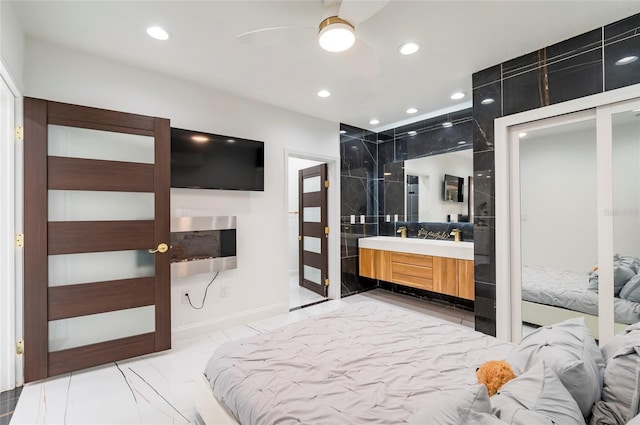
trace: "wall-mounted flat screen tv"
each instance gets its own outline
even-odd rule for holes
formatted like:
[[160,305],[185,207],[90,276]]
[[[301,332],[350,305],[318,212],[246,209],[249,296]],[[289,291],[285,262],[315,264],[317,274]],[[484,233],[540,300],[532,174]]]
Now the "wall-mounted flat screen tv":
[[463,190],[464,178],[445,174],[443,184],[443,200],[446,201],[459,202],[463,202]]
[[190,188],[255,191],[264,191],[264,142],[176,128],[171,128],[171,187],[178,188]]

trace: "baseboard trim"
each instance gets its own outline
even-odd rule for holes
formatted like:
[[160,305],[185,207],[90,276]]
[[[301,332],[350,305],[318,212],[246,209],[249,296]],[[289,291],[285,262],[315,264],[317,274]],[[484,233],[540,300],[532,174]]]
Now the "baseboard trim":
[[259,320],[274,316],[274,315],[287,313],[289,309],[288,305],[284,303],[279,303],[237,313],[209,320],[194,323],[177,327],[172,329],[172,341],[180,341],[234,326],[240,325]]

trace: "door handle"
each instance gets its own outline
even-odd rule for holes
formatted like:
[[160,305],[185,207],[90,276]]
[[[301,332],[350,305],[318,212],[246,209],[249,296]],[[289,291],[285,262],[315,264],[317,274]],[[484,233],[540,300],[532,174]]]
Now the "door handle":
[[151,253],[155,253],[160,252],[158,253],[163,253],[167,252],[169,248],[167,244],[163,243],[162,243],[158,245],[156,249],[149,249],[148,252]]

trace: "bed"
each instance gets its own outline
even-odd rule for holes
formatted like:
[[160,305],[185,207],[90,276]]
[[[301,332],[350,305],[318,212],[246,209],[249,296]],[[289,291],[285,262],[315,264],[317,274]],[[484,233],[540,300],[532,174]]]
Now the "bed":
[[[595,337],[598,338],[598,293],[588,289],[589,277],[588,273],[578,273],[537,266],[524,266],[522,274],[522,321],[528,323],[543,326],[562,321],[572,317],[584,316]],[[640,321],[640,304],[617,296],[614,300],[614,319],[616,323],[615,333],[622,332],[626,326]]]
[[216,350],[206,365],[205,372],[196,381],[196,408],[206,423],[226,424],[319,423],[407,423],[425,401],[435,393],[446,390],[463,389],[477,384],[475,369],[485,361],[504,358],[514,346],[460,325],[386,304],[373,302],[359,302],[336,311],[288,325],[276,330],[241,340],[225,343]]

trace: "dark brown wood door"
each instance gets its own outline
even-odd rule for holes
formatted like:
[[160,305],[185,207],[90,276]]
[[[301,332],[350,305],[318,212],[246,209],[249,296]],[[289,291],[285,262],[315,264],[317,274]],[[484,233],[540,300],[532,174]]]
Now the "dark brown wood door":
[[171,348],[170,297],[170,257],[163,244],[169,244],[170,200],[170,120],[29,98],[24,98],[24,234],[24,335],[25,339],[24,370],[26,382]]
[[329,283],[328,274],[328,236],[329,232],[327,206],[327,192],[329,184],[327,178],[327,164],[322,164],[299,171],[298,187],[299,203],[299,285],[326,297]]

